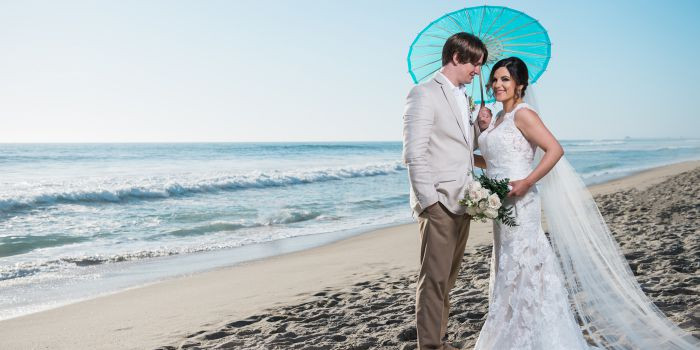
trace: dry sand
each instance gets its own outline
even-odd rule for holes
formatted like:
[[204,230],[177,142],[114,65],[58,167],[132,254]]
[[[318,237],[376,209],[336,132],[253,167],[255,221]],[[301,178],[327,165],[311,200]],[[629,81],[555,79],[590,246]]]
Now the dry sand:
[[[42,312],[0,322],[0,349],[151,349],[155,348],[304,349],[415,349],[413,299],[418,259],[418,232],[415,223],[370,232],[321,247],[165,281]],[[700,266],[697,219],[700,193],[700,160],[657,168],[591,188],[596,199],[646,292],[678,324],[698,336],[700,312],[697,305],[700,293],[697,270]],[[460,278],[453,292],[453,312],[449,329],[450,338],[466,348],[473,344],[486,312],[486,291],[491,239],[491,225],[478,223],[472,226]]]

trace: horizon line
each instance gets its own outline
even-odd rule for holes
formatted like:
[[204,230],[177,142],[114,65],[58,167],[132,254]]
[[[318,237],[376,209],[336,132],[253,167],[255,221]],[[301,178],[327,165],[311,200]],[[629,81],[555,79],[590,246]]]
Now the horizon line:
[[[274,141],[28,141],[6,142],[0,142],[0,145],[23,144],[191,144],[230,143],[368,143],[391,142],[402,142],[402,140],[313,140],[292,141],[288,140]],[[584,141],[639,140],[666,140],[670,139],[683,140],[700,140],[700,138],[684,137],[634,137],[626,136],[621,138],[563,138],[558,140],[563,141]]]

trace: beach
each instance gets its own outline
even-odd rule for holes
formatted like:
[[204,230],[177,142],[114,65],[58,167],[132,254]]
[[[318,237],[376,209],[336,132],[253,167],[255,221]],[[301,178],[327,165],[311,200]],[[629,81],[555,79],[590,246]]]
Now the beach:
[[[554,195],[540,183],[522,200],[501,198],[501,214],[515,214],[515,225],[542,220],[536,242],[488,222],[472,221],[464,253],[452,257],[451,306],[445,341],[461,349],[473,349],[489,315],[525,315],[512,329],[535,329],[531,336],[499,335],[507,341],[556,341],[563,327],[548,328],[552,311],[535,317],[535,328],[520,306],[534,303],[525,270],[545,271],[533,285],[543,300],[557,300],[557,314],[567,314],[555,269],[576,269],[562,279],[577,322],[593,321],[581,331],[593,348],[624,348],[636,338],[656,344],[637,348],[663,348],[687,330],[691,343],[700,350],[700,135],[700,119],[679,104],[660,102],[693,100],[695,75],[674,84],[651,84],[649,74],[627,74],[620,71],[645,72],[658,64],[645,44],[650,38],[678,62],[693,62],[700,52],[691,42],[700,35],[700,26],[693,26],[700,2],[686,1],[669,6],[637,6],[606,1],[461,4],[453,2],[229,1],[203,2],[180,1],[98,2],[17,1],[0,3],[2,37],[0,113],[7,121],[0,130],[0,350],[354,349],[417,350],[416,291],[424,252],[420,231],[425,225],[410,204],[421,184],[453,201],[464,195],[460,178],[488,176],[516,184],[534,169],[501,154],[535,152],[534,163],[557,142],[580,181],[576,189],[562,183]],[[511,311],[498,312],[491,290],[504,279],[509,289],[514,272],[519,301],[506,292]],[[669,65],[662,76],[689,75],[682,65]],[[558,204],[581,202],[568,193],[586,188],[584,206]],[[594,77],[623,76],[624,84],[603,83]],[[533,215],[531,203],[543,204],[550,217]],[[625,327],[603,325],[600,318],[613,317]],[[489,160],[489,170],[475,167],[476,156]],[[658,326],[666,331],[633,333]],[[593,201],[609,226],[602,226]],[[492,115],[488,129],[483,125],[485,113]]]
[[[37,313],[0,321],[0,349],[166,349],[189,348],[273,349],[415,349],[414,305],[415,280],[418,264],[418,233],[416,224],[406,224],[372,231],[323,246],[167,280]],[[656,168],[591,187],[591,191],[644,290],[671,320],[697,337],[700,331],[700,284],[696,272],[700,266],[697,222],[700,187],[700,161],[690,161]],[[486,312],[491,236],[491,224],[473,223],[460,277],[452,293],[453,307],[448,333],[450,340],[467,349],[474,344]]]
[[[402,142],[382,142],[156,143],[48,144],[0,144],[0,161],[3,165],[3,175],[0,179],[0,321],[22,316],[157,282],[321,246],[366,232],[413,222],[407,203],[409,185],[405,166],[401,163]],[[697,159],[700,149],[700,139],[625,139],[616,140],[562,140],[568,159],[587,185],[603,183],[651,168]]]

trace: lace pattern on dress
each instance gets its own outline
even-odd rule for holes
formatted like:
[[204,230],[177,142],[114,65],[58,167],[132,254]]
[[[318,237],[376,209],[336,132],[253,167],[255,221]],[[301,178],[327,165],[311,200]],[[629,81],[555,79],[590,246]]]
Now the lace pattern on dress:
[[[492,262],[492,273],[489,291],[489,312],[474,349],[482,350],[535,349],[547,350],[554,349],[589,349],[573,317],[563,279],[553,252],[541,226],[541,205],[537,189],[533,186],[524,196],[508,199],[504,205],[513,205],[517,226],[511,227],[494,222],[494,244]],[[515,124],[515,112],[522,108],[531,108],[525,104],[519,104],[512,112],[499,116],[504,119],[496,126],[494,121],[479,137],[481,151],[487,163],[486,175],[500,179],[507,178],[514,180],[525,178],[532,170],[535,151],[535,146],[524,137]]]

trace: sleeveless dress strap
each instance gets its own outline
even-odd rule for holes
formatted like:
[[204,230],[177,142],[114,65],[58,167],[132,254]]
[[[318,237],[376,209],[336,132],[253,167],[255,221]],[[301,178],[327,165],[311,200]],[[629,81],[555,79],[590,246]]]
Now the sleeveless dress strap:
[[507,113],[504,117],[509,120],[514,121],[515,115],[518,110],[525,108],[532,110],[533,112],[535,111],[531,106],[526,103],[519,103],[511,112]]
[[535,110],[532,107],[526,103],[523,102],[523,103],[518,104],[511,113],[511,114],[515,115],[515,113],[519,110],[524,108],[529,109],[533,111]]

